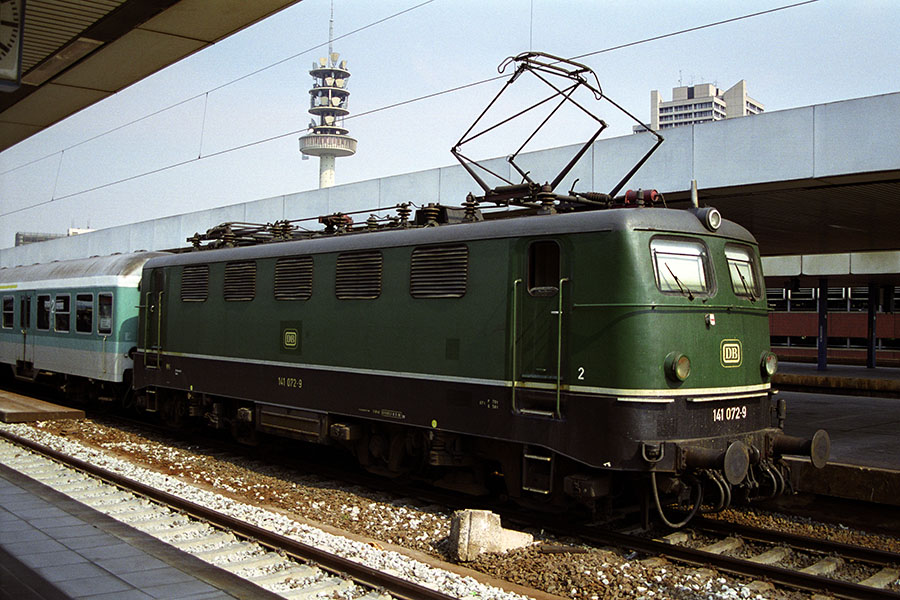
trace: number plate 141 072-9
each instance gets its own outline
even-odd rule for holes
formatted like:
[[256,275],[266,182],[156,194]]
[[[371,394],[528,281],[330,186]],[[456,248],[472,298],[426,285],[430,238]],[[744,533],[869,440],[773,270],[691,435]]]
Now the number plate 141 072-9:
[[743,419],[747,417],[747,408],[746,404],[741,406],[721,407],[712,409],[713,422],[726,421],[734,421]]

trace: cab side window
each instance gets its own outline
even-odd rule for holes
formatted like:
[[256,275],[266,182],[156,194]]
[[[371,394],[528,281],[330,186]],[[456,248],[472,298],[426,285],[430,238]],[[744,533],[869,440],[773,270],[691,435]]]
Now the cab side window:
[[527,290],[533,296],[552,296],[559,292],[560,270],[560,247],[555,241],[535,241],[528,248]]
[[760,281],[759,272],[755,255],[750,247],[736,244],[725,244],[725,254],[734,293],[738,296],[747,297],[754,301],[761,297]]
[[713,289],[707,248],[702,241],[689,238],[667,237],[656,237],[651,240],[650,247],[657,286],[663,293],[679,294],[692,298],[694,294],[711,294]]

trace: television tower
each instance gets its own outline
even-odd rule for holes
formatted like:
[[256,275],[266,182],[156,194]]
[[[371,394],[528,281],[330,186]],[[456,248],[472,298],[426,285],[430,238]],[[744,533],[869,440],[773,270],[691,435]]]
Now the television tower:
[[335,180],[335,158],[354,155],[357,148],[357,140],[348,136],[348,129],[343,127],[344,116],[349,115],[347,81],[351,73],[346,69],[346,60],[339,61],[340,56],[332,49],[333,31],[333,1],[329,26],[329,37],[328,56],[319,59],[309,72],[313,79],[313,86],[310,92],[310,108],[308,112],[313,115],[307,135],[299,138],[300,152],[307,156],[318,156],[320,161],[320,171],[319,188],[333,187]]

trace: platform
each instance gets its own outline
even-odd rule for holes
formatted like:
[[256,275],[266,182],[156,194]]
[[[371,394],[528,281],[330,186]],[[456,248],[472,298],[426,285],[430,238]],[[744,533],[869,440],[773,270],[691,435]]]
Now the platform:
[[85,417],[84,411],[61,406],[4,390],[0,390],[0,422],[11,423],[17,423],[44,420],[73,419],[81,419]]
[[[818,428],[828,431],[832,444],[831,457],[827,466],[820,470],[814,469],[808,460],[791,459],[794,486],[801,492],[900,506],[900,444],[896,443],[900,435],[900,401],[894,398],[859,396],[854,388],[842,388],[844,392],[816,393],[782,392],[778,395],[787,401],[786,434],[809,438]],[[876,369],[873,374],[863,367],[829,368],[829,377],[841,376],[858,382],[863,379],[859,375],[878,375],[891,384],[898,383],[890,377],[900,376],[900,369]],[[810,365],[803,377],[814,377],[815,365]],[[873,386],[865,383],[863,389],[871,391]],[[871,376],[865,379],[869,381],[877,378]]]
[[815,393],[825,393],[894,398],[900,398],[900,368],[886,367],[867,368],[863,366],[847,365],[829,365],[825,371],[818,371],[816,363],[779,362],[778,372],[773,378],[773,387],[787,391],[803,391]]
[[61,600],[65,599],[118,600],[168,598],[199,600],[236,598],[273,599],[281,597],[111,518],[0,464],[0,600]]

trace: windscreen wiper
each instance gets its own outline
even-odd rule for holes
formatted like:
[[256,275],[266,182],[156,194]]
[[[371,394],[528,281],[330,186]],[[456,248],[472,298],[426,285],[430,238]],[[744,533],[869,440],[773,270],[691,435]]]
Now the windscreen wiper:
[[686,285],[684,285],[674,273],[668,264],[669,263],[664,263],[667,269],[670,273],[678,286],[681,292],[688,297],[688,299],[692,301],[694,298],[694,296]]
[[750,289],[747,283],[745,278],[741,272],[739,268],[735,267],[737,272],[743,285],[745,291],[752,303],[758,300]]

